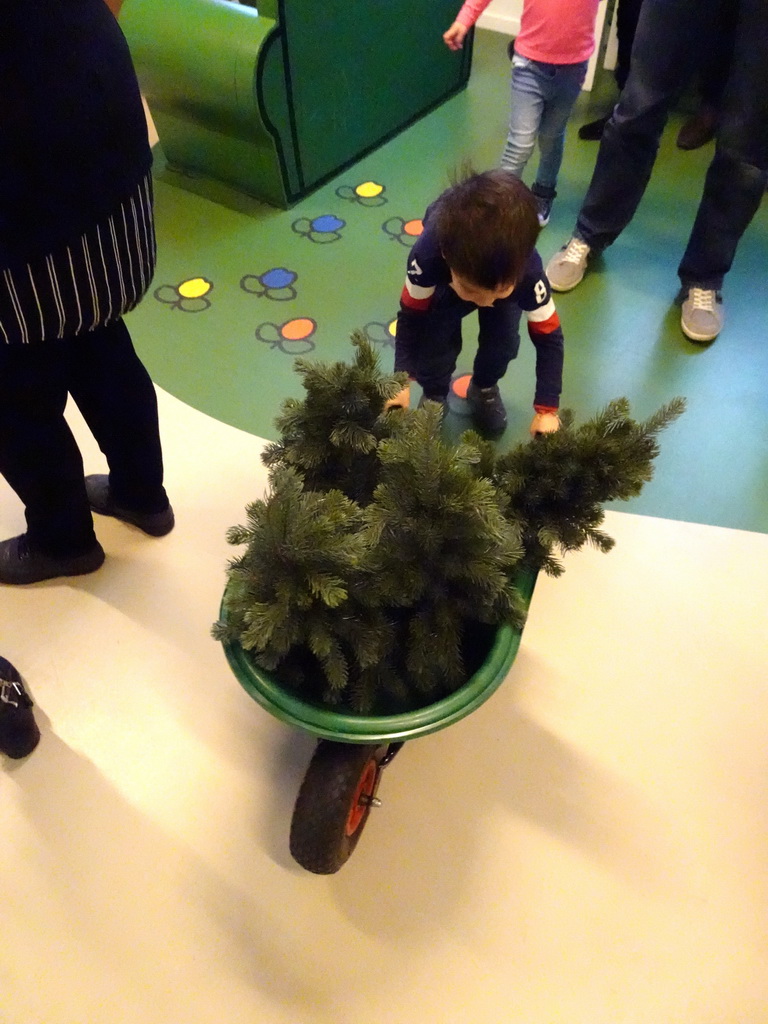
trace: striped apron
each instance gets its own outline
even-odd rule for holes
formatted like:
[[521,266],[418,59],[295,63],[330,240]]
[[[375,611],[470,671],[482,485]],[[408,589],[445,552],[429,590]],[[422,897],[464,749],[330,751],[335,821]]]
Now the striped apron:
[[29,344],[78,335],[113,322],[135,307],[149,288],[156,262],[156,246],[152,208],[153,198],[151,171],[112,214],[69,244],[23,265],[0,270],[0,344]]

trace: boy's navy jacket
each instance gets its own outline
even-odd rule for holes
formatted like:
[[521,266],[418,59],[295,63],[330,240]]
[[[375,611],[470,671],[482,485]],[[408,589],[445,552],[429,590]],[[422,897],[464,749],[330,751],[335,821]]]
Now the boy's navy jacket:
[[0,0],[0,175],[0,267],[14,267],[76,239],[95,222],[109,215],[145,176],[152,163],[140,93],[128,48],[119,26],[103,0]]
[[[449,320],[459,322],[461,318],[479,307],[458,297],[450,286],[451,270],[441,253],[434,228],[434,210],[439,199],[427,209],[423,220],[424,228],[411,250],[407,265],[405,284],[402,291],[397,326],[395,369],[405,371],[417,380],[420,350],[429,348],[431,341],[443,333],[435,328]],[[509,303],[518,306],[527,317],[529,335],[536,348],[536,385],[534,405],[550,408],[558,408],[562,385],[563,339],[559,318],[552,299],[551,290],[538,252],[534,249],[531,253],[521,279],[509,297],[495,301],[493,309]]]

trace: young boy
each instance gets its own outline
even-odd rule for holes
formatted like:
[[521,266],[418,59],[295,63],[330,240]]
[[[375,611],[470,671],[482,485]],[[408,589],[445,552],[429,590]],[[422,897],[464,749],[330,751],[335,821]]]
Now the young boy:
[[[516,357],[520,343],[519,324],[523,311],[527,317],[529,334],[536,348],[536,384],[531,435],[558,430],[563,358],[563,336],[541,259],[534,247],[540,230],[535,196],[515,175],[502,169],[473,174],[444,192],[425,212],[423,232],[411,250],[397,321],[395,370],[405,371],[422,386],[424,398],[446,404],[450,383],[462,345],[461,320],[476,309],[479,321],[478,347],[467,398],[476,425],[485,435],[498,436],[506,428],[507,414],[497,387],[510,361]],[[391,404],[408,405],[408,394],[401,394]]]

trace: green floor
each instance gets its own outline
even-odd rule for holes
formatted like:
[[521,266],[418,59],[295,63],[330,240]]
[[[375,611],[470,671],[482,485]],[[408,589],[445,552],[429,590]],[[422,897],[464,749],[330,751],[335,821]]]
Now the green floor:
[[[478,31],[473,72],[469,88],[291,210],[279,212],[202,181],[180,181],[158,161],[156,203],[159,258],[153,290],[129,319],[136,344],[156,383],[180,399],[214,417],[261,436],[274,437],[273,419],[285,397],[302,393],[291,363],[297,353],[324,360],[349,357],[349,332],[365,327],[389,366],[393,353],[388,326],[396,313],[410,237],[406,227],[446,185],[451,171],[468,158],[479,170],[496,164],[504,137],[508,105],[508,66],[503,35]],[[676,394],[688,398],[688,413],[664,435],[655,477],[640,497],[620,508],[644,514],[768,533],[768,348],[764,323],[768,208],[765,203],[743,240],[725,287],[726,329],[708,348],[689,343],[679,331],[679,311],[671,304],[677,289],[676,268],[692,224],[711,147],[688,154],[675,148],[676,117],[667,129],[654,176],[634,221],[575,292],[557,298],[566,338],[564,404],[583,419],[614,396],[627,395],[637,416],[644,416]],[[552,219],[538,245],[545,261],[568,238],[592,169],[598,144],[578,141],[576,127],[605,106],[600,97],[612,96],[611,77],[603,71],[592,94],[583,94],[573,118]],[[501,385],[511,418],[502,446],[526,438],[533,390],[533,348],[524,338],[520,356]],[[357,185],[372,181],[385,188],[378,199],[349,200]],[[470,323],[460,370],[470,370],[473,353]],[[465,419],[452,413],[451,429],[457,433]]]

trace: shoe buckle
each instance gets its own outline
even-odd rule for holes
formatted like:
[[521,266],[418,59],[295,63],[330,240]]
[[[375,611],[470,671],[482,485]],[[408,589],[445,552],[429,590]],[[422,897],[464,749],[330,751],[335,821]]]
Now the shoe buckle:
[[[2,685],[0,688],[0,702],[16,708],[20,707],[23,691],[19,684],[14,681],[2,681]],[[19,700],[12,700],[10,694],[15,693],[19,698]]]

